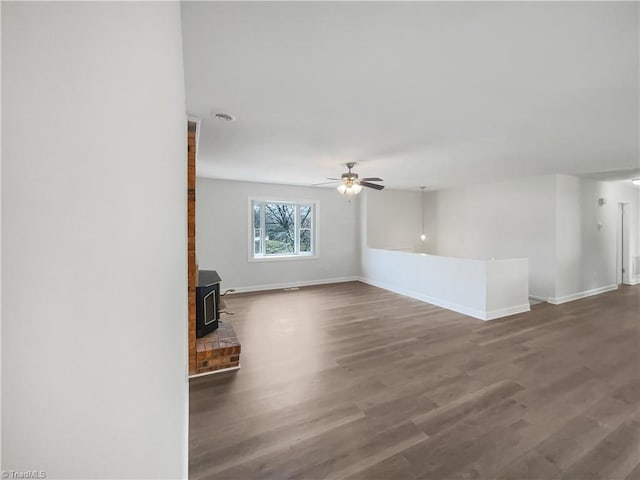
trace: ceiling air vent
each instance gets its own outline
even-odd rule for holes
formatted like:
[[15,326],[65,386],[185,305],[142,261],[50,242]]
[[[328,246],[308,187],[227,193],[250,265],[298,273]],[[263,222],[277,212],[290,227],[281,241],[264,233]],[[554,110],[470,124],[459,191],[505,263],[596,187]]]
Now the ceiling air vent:
[[222,112],[218,112],[214,114],[214,118],[218,119],[218,120],[227,122],[231,122],[235,120],[235,117],[229,114]]

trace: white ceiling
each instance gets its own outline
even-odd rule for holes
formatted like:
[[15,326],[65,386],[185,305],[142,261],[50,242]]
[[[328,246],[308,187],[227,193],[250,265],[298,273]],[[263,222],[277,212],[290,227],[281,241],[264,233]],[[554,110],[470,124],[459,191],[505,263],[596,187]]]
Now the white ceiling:
[[[182,2],[182,12],[188,113],[202,119],[198,157],[198,176],[289,184],[309,185],[343,172],[345,161],[361,162],[356,170],[363,176],[381,176],[389,188],[413,189],[421,185],[438,188],[549,173],[614,175],[618,172],[632,172],[639,167],[639,2],[488,3],[480,2],[380,3]],[[231,113],[238,119],[230,124],[213,119],[209,114],[220,111]]]

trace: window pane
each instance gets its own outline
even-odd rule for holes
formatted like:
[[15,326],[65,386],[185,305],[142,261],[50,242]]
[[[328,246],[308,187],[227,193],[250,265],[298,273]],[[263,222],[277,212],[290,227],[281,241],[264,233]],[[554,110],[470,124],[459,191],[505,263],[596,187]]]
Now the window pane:
[[265,212],[265,228],[266,232],[265,243],[265,254],[289,254],[294,253],[295,245],[295,206],[288,204],[264,204]]
[[253,219],[254,217],[253,224],[253,228],[256,229],[260,228],[260,205],[258,204],[254,204],[253,207]]
[[254,254],[260,254],[260,234],[261,230],[259,228],[255,228],[254,231]]
[[311,228],[311,212],[312,210],[310,206],[306,205],[302,205],[301,207],[300,205],[300,227],[303,228]]
[[260,204],[253,204],[253,232],[254,254],[261,254],[261,235],[260,212]]
[[300,232],[300,252],[311,252],[311,231],[308,229],[301,229]]

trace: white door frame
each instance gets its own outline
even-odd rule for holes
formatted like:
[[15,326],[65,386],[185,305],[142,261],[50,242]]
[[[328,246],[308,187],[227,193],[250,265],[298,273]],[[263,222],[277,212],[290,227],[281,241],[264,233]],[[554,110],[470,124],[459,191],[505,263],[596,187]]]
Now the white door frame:
[[617,221],[616,259],[616,282],[618,285],[625,284],[630,284],[630,257],[629,253],[630,243],[630,202],[621,202],[618,204]]

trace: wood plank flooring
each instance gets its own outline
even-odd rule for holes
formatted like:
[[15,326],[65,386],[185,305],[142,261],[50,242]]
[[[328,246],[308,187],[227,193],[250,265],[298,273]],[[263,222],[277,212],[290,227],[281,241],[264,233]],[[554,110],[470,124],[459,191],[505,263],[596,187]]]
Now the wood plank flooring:
[[237,313],[223,318],[235,327],[242,344],[241,370],[190,380],[190,479],[381,479],[398,480],[485,479],[640,480],[640,287],[630,287],[557,306],[537,303],[530,312],[489,322],[484,322],[361,283],[353,282],[281,291],[227,297],[228,309]]

